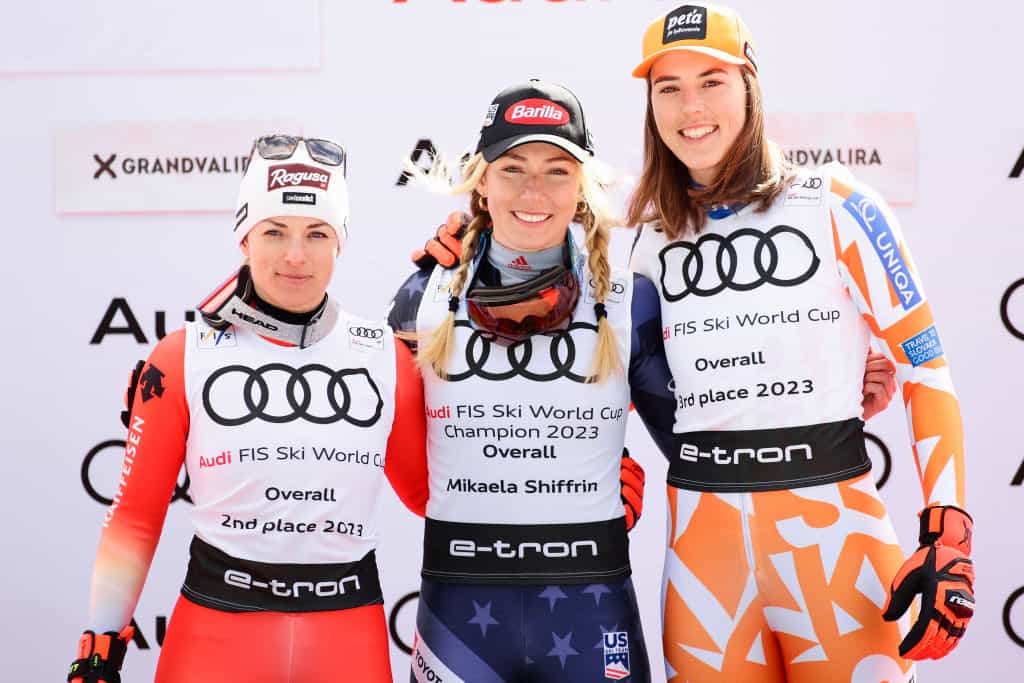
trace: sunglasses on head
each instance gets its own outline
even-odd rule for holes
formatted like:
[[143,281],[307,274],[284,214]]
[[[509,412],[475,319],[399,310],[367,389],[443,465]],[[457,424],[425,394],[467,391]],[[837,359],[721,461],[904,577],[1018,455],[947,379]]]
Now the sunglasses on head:
[[258,153],[264,160],[286,160],[293,156],[300,143],[305,143],[306,150],[310,158],[320,163],[331,166],[340,166],[344,176],[346,172],[346,152],[341,146],[328,140],[278,134],[259,137],[254,143],[252,153]]

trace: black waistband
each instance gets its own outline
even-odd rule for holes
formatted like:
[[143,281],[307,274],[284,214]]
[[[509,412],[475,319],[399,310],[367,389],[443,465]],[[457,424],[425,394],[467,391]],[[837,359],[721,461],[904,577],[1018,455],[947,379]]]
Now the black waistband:
[[422,577],[438,581],[468,584],[504,584],[587,583],[628,577],[630,573],[627,536],[624,516],[601,522],[566,524],[512,525],[504,524],[469,524],[442,521],[428,518],[425,525]]
[[203,606],[228,612],[278,611],[285,612],[303,612],[347,609],[383,602],[373,550],[356,562],[331,564],[281,564],[256,562],[232,557],[194,536],[190,548],[191,555],[187,575],[180,593],[191,601]]
[[786,428],[758,430],[692,432],[676,435],[674,441],[677,447],[669,465],[668,484],[681,489],[715,492],[737,492],[775,490],[804,487],[840,481],[860,475],[870,470],[872,466],[864,445],[863,421],[853,418],[849,420]]

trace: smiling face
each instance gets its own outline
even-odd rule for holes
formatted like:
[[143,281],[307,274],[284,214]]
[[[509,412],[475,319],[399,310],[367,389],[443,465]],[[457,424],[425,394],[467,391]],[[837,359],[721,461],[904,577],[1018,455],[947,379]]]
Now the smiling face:
[[718,175],[722,162],[742,130],[746,119],[746,88],[740,67],[722,62],[702,53],[680,49],[661,56],[654,64],[649,75],[651,86],[651,104],[660,139],[686,167],[695,182],[704,185],[712,183]]
[[524,252],[537,251],[562,244],[581,197],[581,164],[567,152],[556,146],[541,142],[533,142],[514,147],[488,166],[476,189],[486,199],[489,213],[492,219],[494,239],[505,247]]
[[253,227],[241,245],[242,252],[248,257],[253,284],[259,297],[274,306],[291,312],[302,313],[315,309],[322,301],[332,274],[339,247],[338,235],[331,226],[319,220],[307,217],[277,216],[262,221]]

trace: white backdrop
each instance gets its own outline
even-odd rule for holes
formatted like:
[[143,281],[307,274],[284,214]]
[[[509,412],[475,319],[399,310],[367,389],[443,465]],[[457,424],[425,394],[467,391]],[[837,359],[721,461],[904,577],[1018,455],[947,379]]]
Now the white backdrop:
[[[0,270],[7,314],[2,316],[0,468],[5,556],[0,572],[8,675],[24,681],[62,681],[86,616],[89,575],[104,509],[98,499],[111,496],[120,459],[118,413],[128,370],[237,264],[230,214],[240,176],[233,168],[255,134],[288,129],[341,140],[348,148],[353,233],[331,289],[353,313],[378,317],[410,268],[407,256],[456,203],[398,183],[402,160],[425,139],[452,155],[472,144],[491,96],[506,85],[535,75],[567,84],[581,97],[602,158],[627,173],[639,170],[644,86],[629,77],[647,21],[678,3],[649,0],[439,0],[315,2],[117,0],[103,3],[21,3],[4,7],[5,40],[0,42],[1,182],[7,202]],[[1024,391],[1024,285],[1024,225],[1006,206],[1024,198],[1024,98],[1017,73],[1024,4],[1002,0],[982,6],[949,1],[767,2],[735,1],[758,41],[762,83],[773,124],[793,154],[879,157],[880,163],[850,168],[893,199],[927,287],[961,399],[967,435],[968,509],[975,515],[978,613],[962,646],[943,662],[920,666],[920,681],[1017,679],[1024,649],[1024,590],[1019,521],[1024,510],[1020,397]],[[136,617],[142,638],[128,651],[126,682],[151,680],[164,624],[185,573],[188,502],[174,502]],[[633,563],[656,680],[662,680],[658,604],[664,527],[663,462],[636,420],[629,428],[629,444],[649,472],[646,511],[632,538]],[[416,600],[395,604],[416,590],[421,526],[388,492],[383,502],[388,526],[379,554],[385,593],[398,640],[410,643]],[[921,499],[898,401],[868,426],[890,452],[891,474],[882,489],[906,551],[913,548]],[[624,264],[632,234],[624,230],[613,240],[615,259]],[[394,645],[395,680],[407,680],[408,657]],[[883,450],[869,445],[882,477]]]

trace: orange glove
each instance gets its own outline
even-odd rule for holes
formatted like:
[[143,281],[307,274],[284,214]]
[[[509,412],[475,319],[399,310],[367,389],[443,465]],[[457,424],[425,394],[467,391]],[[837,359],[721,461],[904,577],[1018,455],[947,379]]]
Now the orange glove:
[[129,625],[123,628],[120,633],[109,631],[99,635],[87,629],[79,639],[78,657],[71,665],[67,679],[68,683],[121,683],[120,671],[127,649],[127,645],[134,633],[133,627]]
[[893,621],[905,614],[916,594],[920,593],[922,597],[920,613],[917,620],[899,646],[899,655],[912,660],[939,659],[946,655],[959,643],[974,612],[973,564],[970,558],[973,520],[965,511],[953,506],[925,507],[920,516],[920,548],[904,563],[891,584],[889,599],[883,614],[884,620]]
[[620,495],[625,511],[627,532],[633,528],[641,516],[643,504],[643,496],[645,480],[645,473],[640,464],[630,457],[628,449],[624,448],[620,469]]
[[895,369],[892,363],[882,354],[869,350],[865,366],[862,407],[864,412],[863,417],[865,421],[884,410],[893,398],[896,388]]
[[445,268],[453,268],[458,262],[462,252],[461,240],[470,219],[467,215],[461,212],[453,212],[448,215],[445,223],[438,228],[436,235],[428,240],[422,249],[414,251],[412,255],[412,260],[421,270],[432,268],[438,264]]

